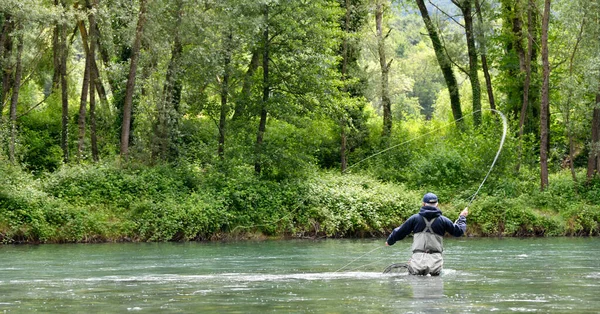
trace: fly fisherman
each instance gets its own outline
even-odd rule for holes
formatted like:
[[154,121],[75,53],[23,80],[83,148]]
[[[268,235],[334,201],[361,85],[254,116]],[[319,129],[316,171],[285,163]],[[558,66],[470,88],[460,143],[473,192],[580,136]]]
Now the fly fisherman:
[[468,208],[465,208],[460,214],[458,219],[455,224],[448,218],[444,216],[438,207],[438,199],[436,195],[432,193],[424,194],[422,206],[419,213],[413,215],[399,227],[395,228],[386,240],[386,246],[390,246],[403,239],[411,233],[414,233],[413,238],[412,250],[413,254],[407,265],[409,273],[413,275],[427,275],[436,276],[440,275],[443,265],[443,237],[446,232],[456,237],[462,236],[466,231],[466,217],[468,214]]

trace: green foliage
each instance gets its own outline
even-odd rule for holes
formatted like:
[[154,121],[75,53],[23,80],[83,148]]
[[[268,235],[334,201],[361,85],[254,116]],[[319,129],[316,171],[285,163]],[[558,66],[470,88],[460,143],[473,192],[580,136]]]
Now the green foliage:
[[119,224],[119,219],[113,214],[100,207],[82,207],[74,205],[52,196],[42,191],[40,181],[33,178],[14,167],[8,166],[0,166],[0,173],[3,179],[0,189],[0,239],[3,243],[40,242],[77,242],[84,241],[88,242],[108,240],[121,233],[126,228]]
[[309,189],[307,199],[307,210],[300,218],[304,225],[313,229],[304,229],[303,232],[313,232],[330,236],[350,236],[381,235],[397,226],[404,220],[417,211],[418,207],[418,196],[413,192],[408,191],[402,186],[382,183],[367,177],[356,175],[341,175],[326,174],[319,177],[314,181],[309,183]]
[[[383,20],[390,31],[386,36],[394,127],[390,136],[383,139],[380,107],[381,69],[377,56],[371,2],[362,0],[268,1],[149,1],[135,86],[130,155],[122,160],[117,158],[124,97],[140,2],[122,0],[100,1],[92,11],[72,3],[56,6],[50,1],[0,1],[0,27],[13,21],[23,28],[7,31],[0,61],[7,77],[5,89],[12,89],[17,39],[23,34],[23,78],[17,109],[16,166],[6,166],[10,139],[9,94],[3,96],[0,117],[0,236],[4,242],[156,241],[185,241],[257,234],[272,236],[355,236],[382,235],[414,213],[424,190],[437,192],[450,218],[471,200],[487,173],[498,148],[502,127],[496,116],[485,113],[481,127],[473,128],[468,108],[459,128],[451,118],[449,97],[429,38],[423,35],[421,18],[410,3],[394,3]],[[598,91],[598,25],[587,21],[597,4],[578,0],[553,4],[550,60],[559,60],[552,69],[550,139],[550,187],[539,191],[539,63],[532,59],[533,77],[523,139],[517,138],[525,75],[523,59],[527,31],[526,6],[508,3],[483,4],[485,45],[498,107],[508,115],[510,128],[502,154],[473,203],[469,229],[474,235],[599,235],[600,180],[586,180],[584,171],[590,146],[591,109]],[[55,76],[53,36],[57,23],[70,30],[67,72],[69,111],[66,119],[67,147],[75,156],[79,99],[85,61],[83,41],[75,24],[81,19],[89,31],[87,16],[93,13],[99,25],[97,64],[108,99],[96,101],[96,133],[102,162],[92,164],[87,156],[79,164],[62,164],[62,100]],[[462,28],[439,20],[446,52],[463,68],[466,63]],[[342,176],[329,171],[340,168],[342,134],[347,137],[346,155],[351,170]],[[261,148],[256,146],[260,110],[267,110],[267,125]],[[265,82],[264,34],[269,29],[268,78]],[[162,132],[167,154],[156,154],[156,135]],[[90,116],[86,117],[85,156],[90,155]],[[469,82],[465,81],[460,90],[462,104],[470,102]],[[577,183],[566,169],[571,161],[576,167]],[[217,155],[220,134],[224,134],[224,155]],[[254,174],[255,161],[261,161],[261,175]]]

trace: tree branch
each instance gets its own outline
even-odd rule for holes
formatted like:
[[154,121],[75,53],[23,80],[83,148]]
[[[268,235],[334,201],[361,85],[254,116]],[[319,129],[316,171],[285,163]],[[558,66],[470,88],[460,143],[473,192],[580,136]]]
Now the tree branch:
[[50,94],[46,95],[44,99],[39,102],[35,105],[28,109],[23,113],[17,116],[17,119],[19,119],[24,116],[28,114],[36,108],[42,104],[49,98],[52,93],[48,93]]
[[[435,4],[430,0],[428,0],[428,2],[444,15],[451,19],[452,20],[457,24],[463,28],[465,28],[465,26],[463,25],[452,16],[447,13],[438,6]],[[451,1],[458,6],[458,4],[456,4],[454,0]]]

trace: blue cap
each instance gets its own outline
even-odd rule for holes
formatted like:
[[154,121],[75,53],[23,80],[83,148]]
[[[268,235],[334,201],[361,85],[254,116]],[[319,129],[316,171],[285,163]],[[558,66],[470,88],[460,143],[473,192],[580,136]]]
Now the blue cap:
[[438,202],[438,198],[435,194],[431,193],[428,193],[424,195],[423,200],[424,203],[428,203],[433,204]]

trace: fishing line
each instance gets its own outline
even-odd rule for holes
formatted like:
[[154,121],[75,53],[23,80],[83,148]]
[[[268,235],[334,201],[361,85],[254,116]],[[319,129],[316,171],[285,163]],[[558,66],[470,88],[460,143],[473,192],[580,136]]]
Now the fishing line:
[[345,169],[342,173],[346,172],[350,169],[365,161],[382,154],[390,150],[400,146],[416,140],[425,136],[446,128],[451,125],[453,125],[457,122],[462,120],[468,116],[472,115],[483,110],[488,110],[497,113],[501,116],[503,124],[503,132],[499,147],[494,159],[486,175],[476,191],[472,196],[467,206],[471,204],[481,189],[485,182],[489,176],[500,154],[504,144],[508,128],[507,120],[504,114],[498,110],[494,109],[485,108],[475,111],[467,115],[463,115],[462,117],[433,130],[416,137],[400,143],[387,148],[367,157],[362,159],[350,166]]
[[467,206],[467,208],[471,204],[482,187],[490,174],[500,154],[504,144],[507,132],[508,126],[507,120],[503,113],[497,110],[493,109],[487,109],[497,113],[501,116],[503,124],[503,134],[500,143],[499,148],[489,169],[486,175],[476,191],[472,196]]
[[351,269],[346,270],[348,271],[354,271],[365,267],[368,266],[379,263],[385,258],[387,258],[388,257],[383,257],[373,262],[368,263]]
[[[445,124],[441,127],[435,129],[425,133],[421,135],[411,139],[392,146],[382,150],[365,158],[362,159],[348,167],[343,171],[341,172],[344,173],[346,172],[350,169],[365,161],[375,157],[395,148],[411,142],[430,134],[440,130],[444,129],[449,126],[454,124],[459,121],[463,120],[466,116],[464,116],[460,118],[449,123]],[[472,115],[473,113],[469,114]]]
[[[498,159],[504,144],[508,128],[507,119],[503,113],[495,109],[489,109],[485,108],[484,110],[489,110],[497,113],[501,116],[503,124],[503,132],[498,150],[486,175],[476,191],[471,197],[467,207],[471,204],[481,189],[494,167]],[[439,128],[437,128],[422,135],[403,142],[378,152],[359,161],[345,169],[342,173],[345,173],[346,171],[362,162],[384,153],[392,149],[410,142],[435,132],[445,128],[465,118],[466,116],[460,118]],[[362,255],[335,271],[336,273],[342,270],[361,258],[373,252],[378,249],[383,248],[383,246],[374,249]],[[408,264],[402,263],[397,264],[393,264],[387,267],[384,271],[384,273],[389,273],[395,268],[406,268]],[[366,264],[350,270],[355,270],[380,261],[380,260]],[[471,115],[482,110],[478,110],[470,114]]]
[[383,246],[379,246],[374,249],[362,255],[348,263],[334,272],[335,273],[339,272],[340,271],[353,263],[366,255],[371,253],[375,251],[376,250],[383,248]]

